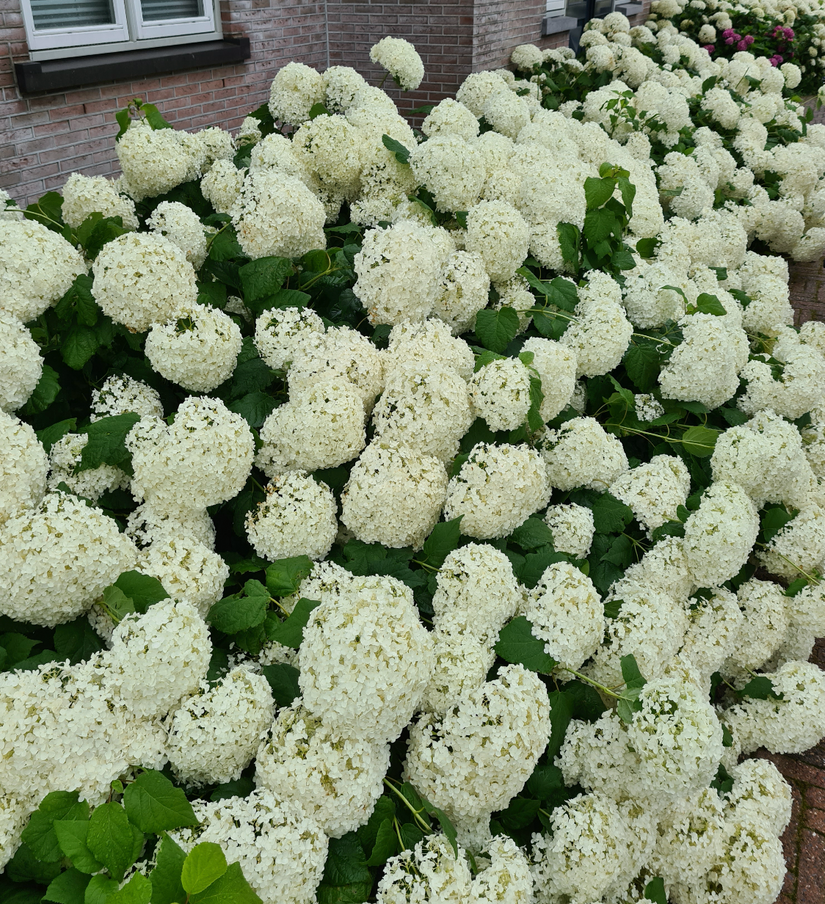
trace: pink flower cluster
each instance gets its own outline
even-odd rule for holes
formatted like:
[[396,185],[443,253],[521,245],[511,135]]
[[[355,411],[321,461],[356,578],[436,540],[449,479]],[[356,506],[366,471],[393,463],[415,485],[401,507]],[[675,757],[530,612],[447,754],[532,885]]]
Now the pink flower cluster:
[[727,28],[722,33],[722,37],[726,45],[732,45],[735,43],[738,51],[744,51],[755,42],[755,38],[751,35],[743,36],[739,34],[732,28]]
[[772,33],[772,37],[777,38],[783,37],[787,40],[793,40],[795,36],[794,30],[790,27],[777,25]]

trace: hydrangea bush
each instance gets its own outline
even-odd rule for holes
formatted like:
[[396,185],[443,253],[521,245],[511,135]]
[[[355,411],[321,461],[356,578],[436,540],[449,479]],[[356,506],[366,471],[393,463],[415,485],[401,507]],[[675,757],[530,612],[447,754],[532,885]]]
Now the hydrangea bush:
[[[175,132],[152,105],[137,101],[118,115],[119,180],[77,176],[24,211],[2,198],[0,406],[0,851],[0,892],[14,902],[455,902],[525,904],[771,904],[785,875],[780,836],[790,817],[790,787],[757,751],[802,752],[825,734],[825,676],[806,660],[825,626],[825,326],[793,327],[785,252],[802,259],[825,246],[825,126],[810,126],[784,94],[794,76],[745,54],[721,63],[672,28],[635,29],[616,13],[587,30],[583,63],[565,52],[518,47],[511,71],[474,73],[414,131],[385,93],[345,66],[319,73],[294,62],[277,72],[269,99],[237,131]],[[385,38],[371,54],[406,89],[416,86],[424,66],[409,43]]]

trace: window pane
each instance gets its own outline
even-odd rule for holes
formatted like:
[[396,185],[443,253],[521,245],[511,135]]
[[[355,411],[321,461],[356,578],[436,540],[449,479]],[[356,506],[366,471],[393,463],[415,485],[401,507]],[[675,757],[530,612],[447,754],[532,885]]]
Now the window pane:
[[196,18],[204,15],[202,0],[141,0],[141,6],[143,21],[147,22],[181,18]]
[[113,24],[115,20],[111,0],[30,0],[35,29],[54,29]]

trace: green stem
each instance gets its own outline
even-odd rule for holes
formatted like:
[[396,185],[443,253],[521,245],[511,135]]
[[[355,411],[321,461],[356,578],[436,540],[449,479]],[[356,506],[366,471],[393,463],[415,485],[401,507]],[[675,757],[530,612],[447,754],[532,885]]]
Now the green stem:
[[402,794],[400,790],[395,787],[391,780],[385,777],[382,783],[397,796],[405,805],[412,814],[415,821],[422,830],[429,833],[432,829],[431,824],[421,818],[419,810],[416,810],[407,798]]
[[595,681],[582,673],[568,667],[560,665],[556,667],[573,675],[580,680],[586,683],[608,695],[617,699],[622,699],[623,695]]

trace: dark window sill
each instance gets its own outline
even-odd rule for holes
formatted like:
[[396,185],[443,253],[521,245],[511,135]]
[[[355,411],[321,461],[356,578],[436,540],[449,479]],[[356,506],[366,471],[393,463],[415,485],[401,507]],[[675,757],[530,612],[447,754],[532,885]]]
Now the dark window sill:
[[635,3],[631,2],[629,3],[621,3],[616,5],[616,10],[628,17],[641,13],[644,7],[643,3]]
[[208,68],[242,62],[250,57],[250,43],[247,37],[227,37],[221,40],[183,45],[176,45],[115,53],[55,60],[32,61],[15,64],[17,84],[21,93],[25,95],[41,92],[63,90],[103,82],[128,80],[191,69]]
[[543,18],[541,32],[542,36],[547,36],[567,32],[576,27],[577,21],[576,17],[562,16]]

